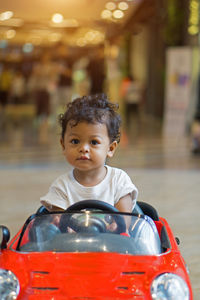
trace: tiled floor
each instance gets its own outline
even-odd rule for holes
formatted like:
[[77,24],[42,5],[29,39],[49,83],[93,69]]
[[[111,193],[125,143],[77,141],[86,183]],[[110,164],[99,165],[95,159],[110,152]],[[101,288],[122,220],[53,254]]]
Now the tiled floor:
[[[194,294],[194,300],[198,300],[200,292],[200,219],[199,215],[200,201],[200,156],[195,156],[191,154],[190,147],[190,140],[186,137],[164,139],[161,134],[161,127],[159,122],[145,121],[142,126],[137,132],[132,131],[129,141],[123,136],[121,145],[118,150],[115,156],[109,164],[122,168],[127,171],[136,185],[139,189],[139,200],[145,201],[150,203],[157,208],[159,214],[166,218],[171,226],[175,235],[179,237],[181,241],[180,248],[189,268]],[[27,217],[39,207],[39,199],[47,190],[51,182],[60,174],[66,171],[70,167],[64,162],[59,144],[59,134],[57,129],[55,133],[51,128],[48,138],[44,135],[39,144],[38,141],[37,129],[30,129],[28,125],[24,130],[20,126],[17,128],[7,128],[3,135],[1,131],[0,154],[0,188],[1,192],[0,211],[0,222],[8,226],[11,230],[12,235],[17,231]]]

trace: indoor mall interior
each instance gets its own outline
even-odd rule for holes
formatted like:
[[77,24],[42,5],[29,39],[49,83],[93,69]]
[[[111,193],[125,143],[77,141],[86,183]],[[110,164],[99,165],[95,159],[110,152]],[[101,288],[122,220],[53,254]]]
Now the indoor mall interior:
[[[158,1],[154,0],[126,1],[87,0],[81,1],[68,1],[65,5],[57,1],[50,7],[44,3],[20,0],[21,5],[8,0],[1,4],[0,15],[0,192],[0,223],[7,226],[13,236],[29,216],[37,210],[40,205],[40,197],[47,192],[52,181],[71,168],[64,158],[60,142],[61,129],[58,120],[59,114],[63,113],[67,104],[84,95],[106,93],[111,102],[119,104],[119,112],[122,118],[121,139],[115,154],[108,162],[109,165],[125,170],[139,190],[138,200],[147,202],[154,206],[162,217],[166,218],[175,234],[181,241],[180,248],[189,270],[194,294],[194,300],[198,300],[200,273],[200,220],[199,216],[200,172],[200,66],[199,29],[199,7],[192,5],[200,2],[194,0]],[[175,20],[171,7],[173,6],[175,16],[180,16]]]

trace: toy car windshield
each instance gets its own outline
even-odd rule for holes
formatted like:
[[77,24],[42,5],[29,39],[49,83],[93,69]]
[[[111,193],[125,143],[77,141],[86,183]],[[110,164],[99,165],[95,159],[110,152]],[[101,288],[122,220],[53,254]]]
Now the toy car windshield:
[[121,213],[111,213],[88,211],[82,211],[71,213],[52,213],[44,215],[32,215],[27,221],[23,227],[17,248],[18,251],[25,252],[42,252],[46,251],[63,252],[115,252],[123,254],[140,255],[156,255],[162,253],[160,239],[154,222],[140,215]]

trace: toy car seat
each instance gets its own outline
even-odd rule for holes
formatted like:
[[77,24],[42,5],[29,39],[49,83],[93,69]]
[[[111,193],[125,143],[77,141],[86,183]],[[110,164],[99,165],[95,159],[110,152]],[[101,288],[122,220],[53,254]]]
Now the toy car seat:
[[133,213],[137,213],[146,215],[150,217],[151,217],[151,219],[155,221],[159,221],[159,218],[157,210],[151,205],[145,202],[139,201],[137,201],[135,206],[132,212]]

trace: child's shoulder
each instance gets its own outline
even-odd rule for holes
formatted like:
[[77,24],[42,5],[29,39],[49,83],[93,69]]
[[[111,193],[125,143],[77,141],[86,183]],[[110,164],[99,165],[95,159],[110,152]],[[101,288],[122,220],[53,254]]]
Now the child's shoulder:
[[123,170],[119,168],[115,167],[113,167],[106,165],[106,167],[108,171],[108,174],[109,172],[111,176],[123,176],[128,174]]
[[72,179],[72,171],[68,171],[68,172],[62,174],[57,177],[54,181],[54,183],[58,183],[56,184],[60,183],[67,182]]

